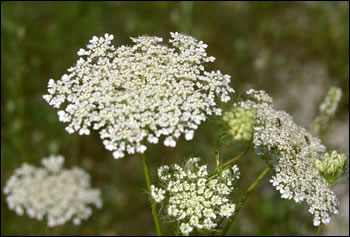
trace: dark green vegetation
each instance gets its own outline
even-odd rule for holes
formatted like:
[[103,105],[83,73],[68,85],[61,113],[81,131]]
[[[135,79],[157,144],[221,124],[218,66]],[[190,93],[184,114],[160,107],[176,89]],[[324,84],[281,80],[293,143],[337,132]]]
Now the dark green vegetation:
[[[333,85],[342,88],[343,96],[336,117],[323,141],[328,146],[349,153],[349,6],[347,2],[296,3],[288,2],[273,3],[223,2],[62,2],[1,2],[1,235],[39,235],[48,234],[46,223],[33,220],[26,216],[20,217],[8,209],[2,190],[11,173],[24,162],[39,164],[41,158],[53,153],[63,154],[66,159],[66,167],[80,166],[91,174],[93,187],[102,188],[104,207],[100,210],[94,210],[93,215],[79,226],[75,226],[71,223],[50,230],[51,235],[148,235],[155,234],[151,210],[148,205],[141,156],[131,156],[115,161],[111,153],[104,149],[97,133],[87,136],[70,135],[64,131],[65,125],[58,121],[57,112],[42,99],[47,90],[47,83],[50,78],[58,79],[77,59],[76,53],[94,35],[101,36],[105,33],[115,34],[114,45],[132,44],[128,37],[146,34],[158,36],[168,39],[170,30],[187,33],[208,44],[208,53],[218,59],[210,66],[232,76],[232,86],[240,96],[248,88],[263,89],[273,96],[277,106],[295,116],[297,122],[307,127],[316,115],[318,106],[329,87]],[[314,234],[317,230],[312,225],[312,218],[304,205],[297,205],[292,201],[282,200],[279,194],[269,183],[267,177],[254,191],[237,217],[232,235],[303,235]],[[197,155],[213,167],[215,163],[215,143],[221,131],[221,125],[211,118],[196,131],[193,141],[187,142],[182,137],[175,148],[167,148],[162,145],[151,145],[147,151],[151,175],[155,178],[156,168],[163,164],[180,163],[186,156]],[[242,176],[238,190],[232,197],[236,203],[250,184],[266,166],[262,160],[249,153],[239,161]],[[341,213],[348,208],[348,181],[337,188],[341,202],[340,213],[324,230],[334,234],[349,234],[349,212]],[[237,154],[235,146],[223,148],[220,155],[224,161]],[[172,228],[162,224],[163,232],[170,234]],[[231,101],[223,107],[229,108]]]

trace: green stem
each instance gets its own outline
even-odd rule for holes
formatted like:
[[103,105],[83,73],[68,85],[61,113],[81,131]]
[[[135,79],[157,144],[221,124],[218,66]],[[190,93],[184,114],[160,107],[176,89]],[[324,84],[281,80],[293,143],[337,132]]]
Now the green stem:
[[271,169],[271,167],[267,167],[258,177],[249,187],[241,199],[233,215],[229,220],[224,229],[222,233],[222,236],[225,236],[229,230],[238,213],[240,209],[243,205],[249,195],[254,189],[256,186],[265,176]]
[[322,227],[322,224],[320,224],[317,230],[316,236],[320,236],[321,231]]
[[219,151],[220,150],[216,149],[216,155],[215,153],[216,163],[216,169],[220,168],[220,162]]
[[228,161],[223,164],[222,167],[223,168],[229,165],[229,164],[237,162],[246,152],[248,149],[247,150],[242,152],[235,157]]
[[[145,151],[142,155],[142,157],[144,169],[145,176],[148,190],[149,193],[151,193],[151,189],[150,187],[151,185],[149,171],[147,163],[147,159]],[[158,236],[162,236],[162,234],[161,230],[158,216],[156,208],[154,201],[151,206],[152,208],[152,212],[156,229],[157,233]]]
[[247,153],[250,147],[250,145],[248,148],[240,153],[236,156],[222,164],[223,165],[217,165],[220,164],[219,159],[219,152],[220,151],[216,150],[216,161],[217,167],[216,165],[215,173],[221,170],[226,167],[232,163],[236,163],[242,156],[243,158],[243,155]]
[[47,226],[45,235],[47,236],[51,236],[51,230],[49,226],[48,228]]
[[47,226],[45,222],[45,226],[42,232],[43,232],[43,235],[41,236],[51,236],[51,230],[49,226],[48,225]]

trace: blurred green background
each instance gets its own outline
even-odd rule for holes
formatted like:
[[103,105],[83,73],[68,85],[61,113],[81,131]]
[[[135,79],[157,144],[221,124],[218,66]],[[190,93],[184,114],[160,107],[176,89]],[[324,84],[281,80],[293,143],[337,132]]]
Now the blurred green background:
[[[43,157],[53,153],[66,156],[66,167],[81,166],[91,174],[93,187],[102,189],[104,205],[102,209],[93,211],[93,215],[79,226],[68,223],[50,230],[52,235],[155,235],[151,212],[144,189],[145,185],[142,163],[139,156],[131,156],[115,161],[111,153],[104,149],[97,133],[87,136],[70,135],[64,130],[65,125],[58,121],[57,113],[41,98],[47,91],[47,83],[50,78],[59,79],[77,60],[76,52],[94,35],[101,36],[107,32],[115,35],[114,45],[131,44],[129,37],[146,34],[163,37],[167,41],[170,32],[176,31],[186,33],[208,44],[208,53],[217,59],[210,67],[232,76],[232,85],[238,95],[251,88],[263,89],[273,96],[277,108],[285,110],[291,114],[299,124],[307,127],[315,116],[319,105],[330,86],[337,86],[343,89],[343,96],[337,113],[323,142],[331,148],[349,153],[349,7],[348,2],[7,2],[1,1],[1,190],[12,172],[25,161],[37,165]],[[283,200],[266,178],[254,191],[239,214],[231,235],[313,235],[317,230],[312,225],[312,218],[305,205],[297,205],[293,201]],[[175,162],[181,163],[183,158],[195,154],[213,166],[216,140],[221,131],[221,125],[211,119],[200,126],[191,142],[185,142],[182,137],[175,148],[167,148],[160,144],[150,146],[148,150],[152,180],[158,166]],[[1,191],[1,235],[42,235],[46,233],[46,223],[36,221],[24,216],[18,216],[7,208],[5,197]],[[323,229],[323,234],[349,235],[349,181],[334,188],[340,200],[340,215],[334,217],[329,225]],[[233,201],[237,200],[265,166],[262,160],[249,153],[239,164],[242,176],[238,190],[233,196]],[[225,160],[236,152],[230,146],[222,151],[221,156]],[[171,229],[166,225],[161,225],[167,234],[171,234]],[[228,108],[231,102],[223,107]]]

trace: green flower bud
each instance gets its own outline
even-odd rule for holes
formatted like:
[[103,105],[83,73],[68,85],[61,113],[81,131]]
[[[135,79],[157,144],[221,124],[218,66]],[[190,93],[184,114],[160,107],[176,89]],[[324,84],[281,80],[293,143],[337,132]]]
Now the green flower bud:
[[254,133],[253,126],[254,126],[256,122],[255,117],[256,111],[254,110],[247,110],[241,107],[235,107],[232,111],[224,113],[223,120],[227,122],[229,129],[229,134],[231,134],[234,140],[239,141],[251,141],[253,137],[253,131]]
[[337,151],[333,151],[330,153],[325,153],[322,157],[321,159],[315,158],[313,158],[314,163],[315,167],[319,170],[321,175],[329,182],[331,183],[335,181],[342,171],[345,166],[347,158],[345,154],[336,152]]

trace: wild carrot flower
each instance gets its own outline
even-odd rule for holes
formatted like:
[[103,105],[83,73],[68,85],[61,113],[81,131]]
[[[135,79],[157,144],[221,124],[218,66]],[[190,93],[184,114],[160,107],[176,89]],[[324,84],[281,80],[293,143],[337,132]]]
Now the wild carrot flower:
[[331,215],[338,213],[338,201],[334,192],[330,190],[328,181],[323,177],[315,166],[313,160],[322,157],[326,149],[319,139],[315,138],[305,129],[299,126],[295,123],[290,115],[283,111],[278,111],[273,108],[272,98],[263,91],[250,90],[247,93],[252,99],[233,105],[256,111],[256,124],[254,127],[254,136],[253,141],[257,154],[272,160],[272,164],[275,170],[275,174],[270,181],[275,188],[280,192],[282,198],[291,199],[298,203],[305,201],[309,206],[309,212],[314,215],[313,223],[316,226],[329,223]]
[[6,200],[10,209],[15,211],[19,215],[27,214],[30,218],[34,218],[38,220],[43,220],[46,216],[49,227],[61,225],[72,219],[74,224],[80,224],[81,220],[87,219],[91,215],[92,211],[90,204],[100,208],[102,204],[99,190],[90,188],[90,177],[86,172],[79,168],[75,167],[69,170],[62,167],[64,162],[63,156],[56,156],[52,155],[42,160],[43,167],[37,167],[24,163],[20,168],[16,169],[14,173],[7,182],[3,192],[7,195]]
[[172,166],[161,166],[158,170],[158,174],[160,181],[160,188],[153,185],[151,187],[151,195],[155,202],[163,204],[168,215],[172,221],[176,221],[182,234],[187,235],[195,229],[202,230],[213,230],[217,225],[218,218],[226,218],[231,216],[235,210],[235,204],[231,203],[227,197],[233,190],[233,182],[239,179],[239,170],[237,166],[225,169],[221,173],[213,175],[209,175],[207,169],[207,165],[198,165],[200,158],[190,158],[183,167],[176,164]]
[[129,46],[121,46],[117,48],[111,44],[114,35],[105,34],[105,37],[93,37],[87,47],[78,51],[80,57],[75,65],[68,69],[68,74],[64,74],[61,79],[56,81],[50,79],[48,83],[48,94],[42,97],[54,108],[61,108],[58,112],[59,120],[70,124],[65,129],[70,133],[77,132],[81,135],[89,135],[91,129],[99,130],[100,136],[106,149],[113,151],[113,157],[118,158],[123,157],[127,153],[143,153],[147,148],[143,142],[158,143],[160,137],[164,135],[164,146],[176,147],[176,141],[183,133],[186,140],[191,140],[199,124],[206,120],[206,116],[214,114],[220,115],[221,111],[217,106],[215,98],[219,97],[221,101],[227,102],[234,91],[229,85],[231,76],[223,74],[219,71],[206,71],[204,64],[213,62],[216,58],[207,56],[206,49],[208,45],[189,36],[177,33],[171,33],[170,41],[171,47],[161,43],[163,39],[158,37],[144,36],[130,39],[136,44]]

